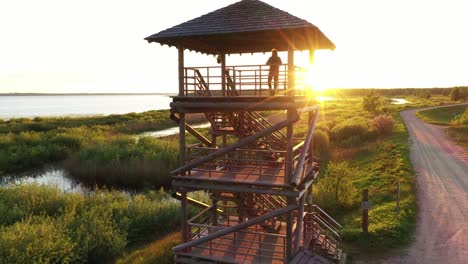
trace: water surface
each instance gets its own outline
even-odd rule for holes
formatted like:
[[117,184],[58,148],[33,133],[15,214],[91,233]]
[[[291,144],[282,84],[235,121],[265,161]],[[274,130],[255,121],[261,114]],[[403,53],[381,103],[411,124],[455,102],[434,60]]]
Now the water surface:
[[36,117],[39,116],[43,117],[52,116],[72,116],[95,115],[124,114],[132,112],[141,112],[153,110],[169,109],[169,105],[172,100],[169,96],[157,95],[43,95],[39,96],[0,96],[0,118]]

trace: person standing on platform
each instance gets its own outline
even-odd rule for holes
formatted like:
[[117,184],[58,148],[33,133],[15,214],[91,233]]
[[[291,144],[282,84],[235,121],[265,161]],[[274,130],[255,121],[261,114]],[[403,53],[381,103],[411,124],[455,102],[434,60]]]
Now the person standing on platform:
[[[270,66],[269,71],[268,80],[268,84],[270,95],[271,96],[276,95],[276,94],[278,87],[279,72],[279,68],[282,63],[281,59],[278,55],[278,53],[276,49],[272,49],[272,54],[270,58],[268,60],[266,64]],[[274,90],[272,90],[272,79],[274,82]]]

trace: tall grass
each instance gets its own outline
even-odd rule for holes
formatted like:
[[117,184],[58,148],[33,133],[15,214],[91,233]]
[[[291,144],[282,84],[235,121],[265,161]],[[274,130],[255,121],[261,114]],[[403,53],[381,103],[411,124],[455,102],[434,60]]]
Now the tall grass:
[[96,184],[100,185],[126,187],[128,188],[141,189],[147,187],[170,187],[170,172],[178,167],[178,145],[173,141],[165,141],[149,137],[143,137],[138,140],[131,138],[118,138],[112,141],[84,147],[67,159],[64,165],[71,175],[81,181],[92,185]]
[[152,191],[145,194],[130,196],[121,192],[100,190],[87,196],[61,193],[58,189],[35,185],[20,185],[0,188],[0,263],[72,263],[87,262],[102,263],[122,254],[125,250],[153,239],[161,237],[177,228],[181,218],[179,204],[168,195],[160,191]]

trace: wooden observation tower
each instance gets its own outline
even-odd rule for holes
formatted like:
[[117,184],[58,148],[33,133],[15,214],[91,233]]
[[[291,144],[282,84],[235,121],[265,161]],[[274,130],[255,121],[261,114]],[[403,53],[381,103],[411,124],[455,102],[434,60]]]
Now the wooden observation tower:
[[[318,171],[318,161],[312,154],[312,137],[319,110],[318,106],[304,95],[300,78],[302,70],[294,65],[294,50],[308,50],[311,57],[316,49],[335,49],[334,44],[315,26],[304,20],[257,0],[243,0],[150,36],[145,40],[176,47],[178,51],[179,92],[171,104],[171,118],[180,125],[180,167],[172,172],[174,196],[181,200],[183,244],[173,247],[176,263],[323,263],[340,258],[340,225],[319,208],[312,204],[311,190],[313,181]],[[225,55],[246,53],[269,52],[273,49],[287,53],[287,63],[280,66],[279,77],[279,91],[272,96],[268,88],[268,65],[229,65]],[[219,56],[220,65],[209,67],[184,67],[184,49],[210,55]],[[185,122],[188,113],[204,113],[211,125],[210,136],[206,137]],[[306,118],[310,124],[305,138],[295,138],[294,125],[300,118]],[[211,204],[207,205],[188,198],[187,193],[203,190],[210,194]],[[263,113],[272,109],[283,113],[282,120],[268,120]],[[187,209],[189,205],[205,207],[200,213],[189,219]],[[191,145],[186,142],[186,133],[193,135],[199,142]]]

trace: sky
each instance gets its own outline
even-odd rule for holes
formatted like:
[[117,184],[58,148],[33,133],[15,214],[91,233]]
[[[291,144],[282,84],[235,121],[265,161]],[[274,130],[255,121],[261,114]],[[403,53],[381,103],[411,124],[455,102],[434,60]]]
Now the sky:
[[[2,0],[0,4],[0,93],[177,93],[177,49],[145,41],[145,37],[236,2],[236,0],[200,0],[196,1],[178,0],[164,1],[150,0],[10,0]],[[264,0],[269,4],[306,20],[320,28],[337,46],[335,51],[317,51],[313,72],[313,86],[319,88],[363,88],[446,87],[468,85],[468,17],[466,13],[466,0]],[[227,57],[227,64],[264,64],[269,54],[254,54],[234,55]],[[185,52],[186,66],[216,65],[215,57]],[[299,64],[307,64],[307,53],[298,53],[295,60]],[[279,53],[283,60],[287,60],[286,53]]]

